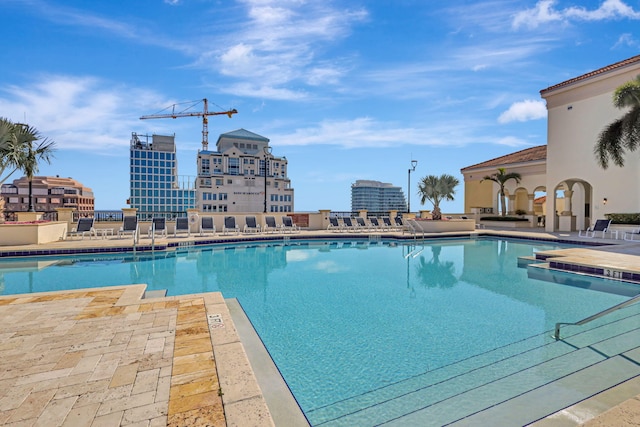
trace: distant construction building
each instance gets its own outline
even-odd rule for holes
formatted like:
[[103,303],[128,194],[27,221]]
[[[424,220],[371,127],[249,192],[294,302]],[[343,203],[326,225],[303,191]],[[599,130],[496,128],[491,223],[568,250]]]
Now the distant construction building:
[[[45,176],[33,176],[32,181],[32,204],[35,211],[40,212],[51,212],[60,207],[74,208],[79,212],[94,212],[94,196],[92,190],[71,178],[65,178]],[[23,212],[29,209],[29,178],[22,177],[9,184],[3,184],[1,188],[1,195],[5,200],[5,210],[9,212]]]
[[129,205],[133,208],[137,208],[139,213],[151,216],[155,214],[184,213],[187,209],[196,207],[195,177],[182,177],[177,174],[177,162],[175,136],[150,135],[140,135],[132,132],[130,148],[130,192]]
[[200,212],[292,212],[294,208],[294,192],[287,174],[288,163],[286,157],[277,157],[271,154],[269,139],[243,129],[219,135],[216,145],[216,151],[203,150],[198,153],[197,163],[198,173],[196,185],[197,193],[197,207]]
[[404,213],[407,209],[407,203],[402,188],[388,183],[370,180],[357,180],[351,187],[351,210],[354,211],[366,210],[372,212],[387,212],[391,210],[396,210]]

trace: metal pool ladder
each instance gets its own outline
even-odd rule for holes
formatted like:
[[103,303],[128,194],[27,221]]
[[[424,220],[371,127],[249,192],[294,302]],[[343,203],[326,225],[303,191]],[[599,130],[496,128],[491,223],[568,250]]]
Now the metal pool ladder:
[[566,322],[560,322],[556,323],[553,337],[557,340],[561,339],[560,338],[560,326],[565,325],[580,326],[592,321],[605,315],[623,308],[638,302],[640,302],[640,294],[626,301],[622,302],[602,311],[574,323]]

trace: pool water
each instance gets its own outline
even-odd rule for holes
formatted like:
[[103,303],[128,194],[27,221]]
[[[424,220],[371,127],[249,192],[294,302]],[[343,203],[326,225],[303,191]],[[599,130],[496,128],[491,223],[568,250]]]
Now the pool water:
[[11,294],[137,283],[147,283],[149,290],[167,289],[169,295],[221,291],[225,298],[237,298],[242,306],[311,423],[323,424],[326,408],[344,401],[354,401],[387,387],[513,343],[549,334],[556,322],[576,321],[627,299],[628,295],[597,291],[581,285],[568,286],[529,278],[526,269],[517,267],[517,258],[559,247],[551,244],[488,239],[466,240],[428,241],[423,244],[311,241],[287,244],[260,244],[208,247],[179,252],[137,256],[83,256],[52,259],[0,261],[0,282],[3,294]]

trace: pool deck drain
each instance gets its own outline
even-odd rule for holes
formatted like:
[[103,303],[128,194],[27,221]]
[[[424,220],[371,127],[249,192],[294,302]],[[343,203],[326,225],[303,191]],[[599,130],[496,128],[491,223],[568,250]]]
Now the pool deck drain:
[[[220,293],[211,293],[166,297],[149,294],[144,300],[145,285],[128,286],[1,296],[0,304],[0,424],[19,426],[33,425],[88,426],[273,426],[274,422],[223,297]],[[634,379],[536,423],[542,426],[599,425],[638,425],[640,421],[640,379]],[[632,244],[603,238],[602,243],[615,243],[607,247],[563,251],[562,256],[582,257],[587,264],[622,262],[625,268],[640,272],[640,243]],[[34,246],[29,250],[45,250],[76,247],[95,248],[128,246],[124,239],[70,241]],[[511,237],[569,238],[550,233],[503,230],[483,230],[480,234]],[[301,232],[302,236],[321,238],[336,237],[330,232]],[[623,253],[633,257],[606,255],[598,251]],[[10,252],[16,248],[2,247],[0,252]]]

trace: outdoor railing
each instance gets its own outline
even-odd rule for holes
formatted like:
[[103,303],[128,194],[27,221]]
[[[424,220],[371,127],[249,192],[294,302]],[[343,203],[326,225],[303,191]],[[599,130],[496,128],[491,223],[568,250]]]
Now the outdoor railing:
[[557,340],[561,339],[560,338],[560,327],[563,325],[580,326],[599,318],[605,315],[623,308],[630,305],[640,302],[640,294],[628,300],[613,306],[609,308],[574,323],[566,322],[560,322],[556,323],[553,337]]

